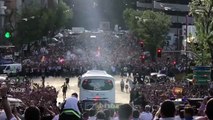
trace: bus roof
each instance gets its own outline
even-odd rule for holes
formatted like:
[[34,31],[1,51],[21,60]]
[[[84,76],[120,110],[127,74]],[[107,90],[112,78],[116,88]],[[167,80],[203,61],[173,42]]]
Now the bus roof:
[[21,65],[21,63],[12,63],[10,64],[1,64],[0,66],[4,66],[15,65]]
[[81,76],[83,77],[81,78],[86,77],[105,77],[114,78],[105,71],[101,70],[89,70]]

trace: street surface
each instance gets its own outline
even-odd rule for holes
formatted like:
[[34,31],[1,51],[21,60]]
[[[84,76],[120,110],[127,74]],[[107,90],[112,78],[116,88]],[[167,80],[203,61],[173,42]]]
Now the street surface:
[[[59,91],[58,97],[57,101],[59,102],[63,102],[62,90],[61,87],[65,81],[65,78],[59,77],[49,77],[45,79],[45,85],[55,86],[53,87],[55,87],[57,91]],[[115,95],[116,103],[129,103],[129,100],[130,94],[125,92],[121,92],[120,85],[121,77],[117,76],[114,76],[115,80],[115,84],[116,84],[115,88],[116,92],[115,90],[116,96]],[[79,94],[79,89],[77,85],[78,79],[77,77],[72,77],[74,78],[70,78],[70,82],[69,85],[70,87],[67,92],[67,97],[71,96],[72,93],[75,92]],[[41,86],[41,78],[37,78],[33,79],[34,82],[40,84]],[[126,80],[126,79],[127,78],[123,79]]]

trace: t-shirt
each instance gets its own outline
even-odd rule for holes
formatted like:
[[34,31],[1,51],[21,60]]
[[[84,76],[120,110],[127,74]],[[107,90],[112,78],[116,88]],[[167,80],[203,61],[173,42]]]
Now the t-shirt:
[[153,115],[149,112],[143,112],[141,113],[139,118],[141,119],[139,120],[152,120],[153,119]]
[[96,117],[94,116],[90,117],[89,116],[88,120],[96,120]]
[[0,114],[0,120],[6,120],[7,119],[6,115],[4,111],[1,111]]
[[[0,114],[0,120],[7,120],[7,117],[4,111],[1,111]],[[22,119],[17,119],[14,117],[13,117],[9,120],[20,120]]]

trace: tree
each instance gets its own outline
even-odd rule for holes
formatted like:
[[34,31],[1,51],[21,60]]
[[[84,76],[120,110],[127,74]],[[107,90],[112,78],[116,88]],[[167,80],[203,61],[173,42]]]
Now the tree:
[[209,65],[209,64],[211,61],[211,56],[207,45],[202,43],[204,41],[198,41],[197,38],[193,37],[189,32],[188,38],[187,38],[190,42],[187,43],[187,47],[188,51],[193,51],[190,53],[193,53],[194,57],[194,63],[199,66],[201,65],[201,66],[205,65]]
[[51,21],[53,18],[53,20],[50,25],[49,22],[47,24],[48,27],[50,32],[51,32],[50,35],[51,37],[56,33],[54,32],[68,24],[69,23],[70,23],[73,13],[72,15],[72,11],[64,2],[60,1],[59,2],[59,3],[56,9],[57,10],[53,10],[56,8],[50,9],[48,10],[49,16],[50,14],[50,19],[48,21]]
[[[39,22],[39,17],[38,17],[40,13],[40,8],[37,4],[33,4],[33,5],[22,9],[22,13],[21,14],[17,14],[17,16],[18,22],[17,20],[15,31],[17,32],[16,35],[16,40],[12,41],[17,45],[21,45],[26,43],[30,43],[30,42],[39,38],[40,38],[42,29],[40,28],[38,24]],[[33,34],[37,33],[36,34],[36,35]]]
[[[199,45],[203,46],[204,53],[212,55],[211,56],[211,63],[213,66],[213,1],[211,0],[192,0],[192,2],[190,4],[190,11],[193,17],[194,17],[196,29],[197,31],[197,38]],[[212,77],[211,79],[213,79]]]
[[21,14],[18,22],[17,23],[17,27],[16,29],[17,33],[15,42],[19,44],[26,44],[40,39],[44,36],[52,37],[58,29],[60,29],[66,25],[70,20],[72,17],[72,10],[62,1],[60,1],[56,7],[57,8],[43,8],[35,5],[29,6],[28,6],[22,10],[22,14]]
[[125,22],[134,35],[138,36],[136,37],[144,40],[145,47],[150,51],[152,58],[153,59],[155,59],[156,55],[156,49],[159,47],[163,47],[165,42],[165,39],[169,31],[169,30],[171,23],[171,18],[167,15],[161,12],[156,12],[148,10],[146,11],[136,11],[132,9],[126,9],[123,14]]

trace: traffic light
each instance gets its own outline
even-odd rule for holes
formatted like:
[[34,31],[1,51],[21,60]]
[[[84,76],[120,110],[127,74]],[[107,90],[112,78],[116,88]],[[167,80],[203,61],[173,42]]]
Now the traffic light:
[[176,61],[173,61],[173,65],[176,65]]
[[162,53],[162,49],[160,48],[158,48],[157,51],[157,57],[159,57],[160,58]]
[[11,33],[9,32],[5,32],[4,37],[7,39],[11,38]]

